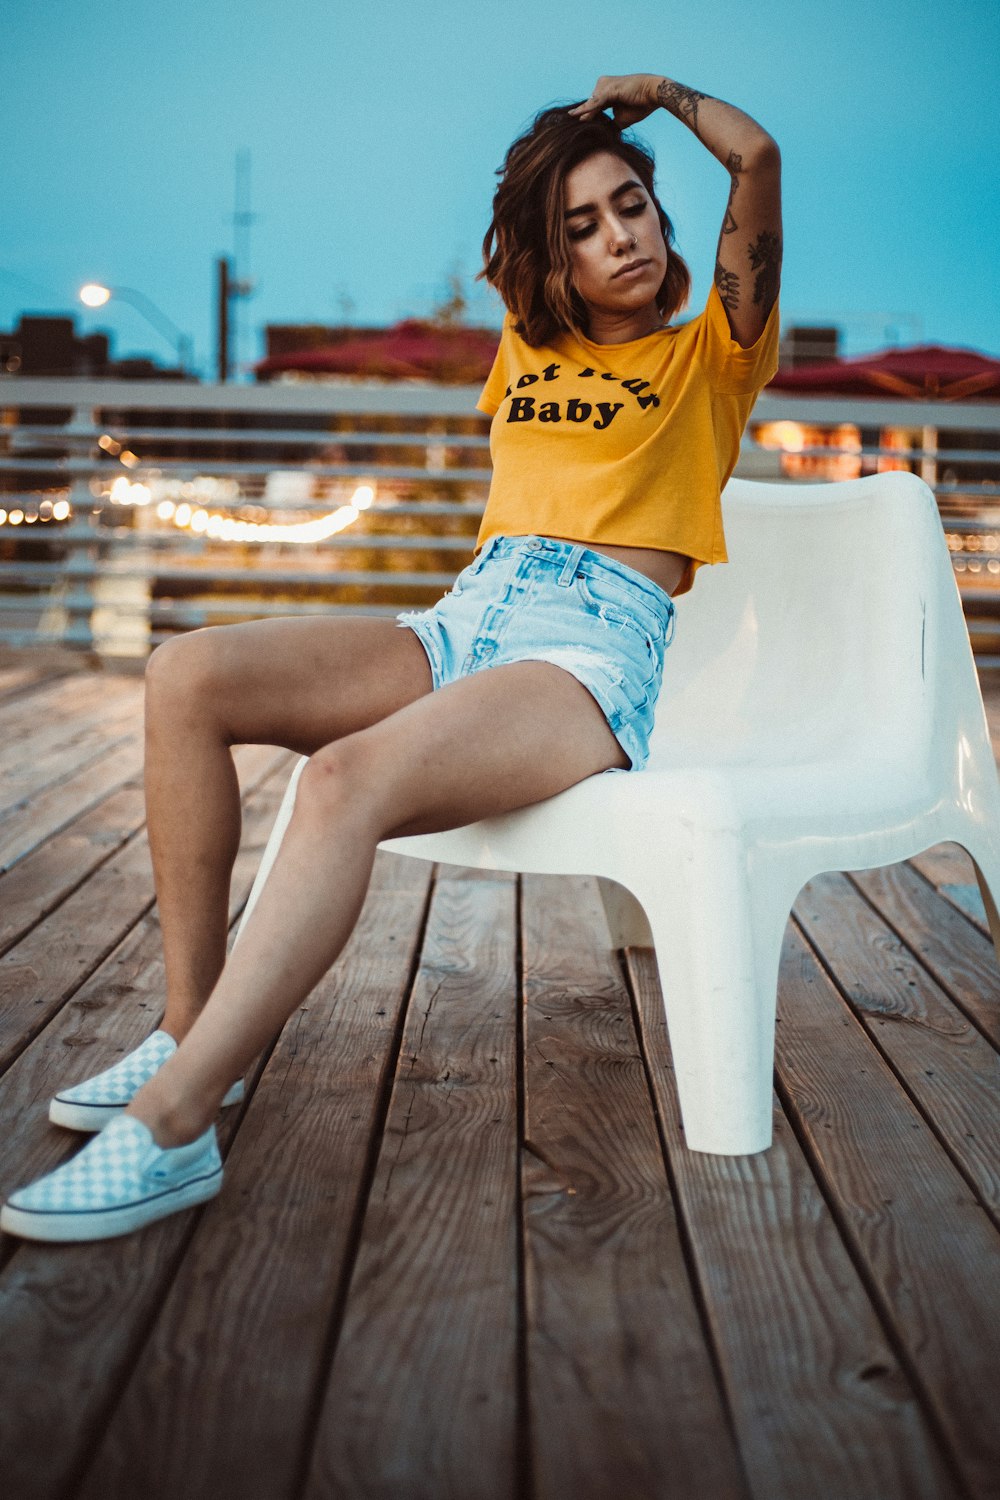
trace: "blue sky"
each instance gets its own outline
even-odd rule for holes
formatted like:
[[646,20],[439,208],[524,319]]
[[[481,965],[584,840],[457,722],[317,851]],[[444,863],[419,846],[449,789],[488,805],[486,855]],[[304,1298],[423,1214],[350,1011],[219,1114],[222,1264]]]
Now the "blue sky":
[[[196,361],[207,374],[213,356],[213,258],[233,249],[235,154],[250,151],[252,226],[247,265],[256,292],[240,309],[242,363],[262,355],[266,322],[335,321],[382,322],[429,311],[446,296],[449,272],[476,272],[497,168],[510,141],[543,105],[586,97],[599,73],[653,72],[738,104],[778,138],[783,160],[785,251],[782,322],[839,322],[849,355],[895,343],[938,342],[1000,354],[1000,300],[995,269],[1000,228],[1000,120],[994,102],[1000,39],[997,0],[885,0],[829,4],[670,0],[508,0],[489,9],[460,0],[344,4],[341,0],[216,0],[204,7],[164,0],[1,0],[6,133],[0,169],[0,328],[10,328],[22,312],[78,312],[79,330],[110,329],[118,356],[146,352],[168,358],[170,347],[127,305],[87,312],[74,299],[88,278],[139,289],[195,341]],[[694,276],[691,312],[705,303],[728,189],[728,174],[680,123],[660,110],[637,129],[658,154],[658,187]],[[480,321],[499,323],[498,301],[478,282],[471,309]]]

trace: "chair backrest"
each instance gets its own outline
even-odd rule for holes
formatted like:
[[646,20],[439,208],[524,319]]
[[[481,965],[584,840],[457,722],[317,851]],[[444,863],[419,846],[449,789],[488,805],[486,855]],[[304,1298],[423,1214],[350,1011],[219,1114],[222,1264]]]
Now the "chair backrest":
[[[697,763],[769,764],[838,756],[846,751],[897,758],[907,743],[918,747],[933,735],[934,716],[949,693],[956,691],[965,711],[985,721],[958,589],[933,492],[911,473],[890,472],[854,481],[817,484],[776,484],[732,479],[723,494],[723,515],[729,563],[700,569],[693,590],[677,599],[676,634],[668,649],[649,767]],[[956,670],[961,682],[947,680]]]

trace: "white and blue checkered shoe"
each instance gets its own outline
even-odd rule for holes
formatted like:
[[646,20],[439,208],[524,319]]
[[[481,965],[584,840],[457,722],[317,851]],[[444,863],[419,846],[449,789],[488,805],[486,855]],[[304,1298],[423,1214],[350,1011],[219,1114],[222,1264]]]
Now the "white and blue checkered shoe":
[[[59,1092],[50,1102],[49,1118],[52,1123],[68,1128],[88,1132],[100,1131],[113,1119],[121,1115],[139,1090],[177,1049],[177,1043],[169,1033],[157,1029],[138,1047],[111,1067],[88,1080]],[[228,1091],[220,1103],[225,1106],[240,1102],[244,1096],[244,1084],[241,1078]]]
[[68,1162],[36,1182],[13,1193],[0,1211],[0,1230],[28,1239],[52,1242],[90,1241],[121,1235],[180,1210],[208,1200],[221,1190],[223,1171],[214,1124],[193,1142],[176,1148],[159,1148],[149,1128],[134,1116],[123,1115],[116,1118]]

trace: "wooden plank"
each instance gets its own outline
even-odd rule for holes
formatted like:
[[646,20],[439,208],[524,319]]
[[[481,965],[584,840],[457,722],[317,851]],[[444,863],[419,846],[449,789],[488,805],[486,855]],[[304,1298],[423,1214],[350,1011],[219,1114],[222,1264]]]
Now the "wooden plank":
[[145,839],[133,839],[0,960],[0,992],[5,1000],[0,1012],[0,1067],[8,1065],[24,1045],[50,1019],[74,990],[102,963],[153,902],[152,870]]
[[[0,992],[5,1000],[0,1012],[0,1067],[7,1065],[25,1043],[45,1025],[73,991],[104,961],[139,918],[151,907],[154,897],[152,869],[147,840],[144,831],[98,868],[90,878],[0,960]],[[285,753],[270,747],[240,747],[241,764],[263,774]]]
[[640,1019],[644,1048],[696,1277],[751,1489],[762,1500],[814,1500],[818,1494],[864,1500],[947,1500],[957,1495],[908,1379],[890,1344],[807,1161],[779,1105],[775,1107],[773,1144],[768,1151],[741,1158],[689,1151],[684,1142],[655,953],[649,948],[626,949],[627,965]]
[[676,1496],[736,1497],[748,1493],[706,1342],[689,1274],[628,997],[617,960],[610,950],[596,881],[525,876],[523,905],[525,1125],[523,1179],[528,1378],[535,1500],[601,1500],[618,1493],[639,1500]]
[[[99,695],[94,689],[99,677],[103,680],[103,675],[91,670],[57,676],[36,673],[29,667],[27,680],[20,685],[30,687],[30,691],[3,702],[0,708],[3,722],[19,728],[29,727],[38,716],[67,718],[71,716],[77,703],[86,706],[93,703]],[[13,657],[20,662],[33,660],[36,653],[19,650],[5,652],[1,645],[0,650],[8,660]]]
[[956,843],[948,841],[936,845],[906,862],[930,883],[941,897],[972,922],[986,937],[990,939],[989,925],[971,858],[966,850]]
[[74,822],[70,828],[44,842],[30,855],[0,877],[0,953],[10,949],[64,900],[132,837],[144,822],[144,801],[142,787],[133,785],[122,789]]
[[36,685],[42,680],[41,675],[36,668],[25,664],[25,666],[7,667],[0,669],[0,697],[7,697],[11,694]]
[[[1000,1465],[1000,1428],[997,1423],[997,1354],[1000,1344],[1000,1248],[996,1231],[957,1170],[809,948],[795,924],[785,936],[780,988],[782,1022],[777,1029],[777,1060],[782,1099],[871,1296],[939,1437],[946,1443],[951,1464],[971,1496],[996,1498]],[[812,897],[808,884],[799,899],[808,907]]]
[[515,880],[498,875],[476,881],[444,877],[437,883],[380,1148],[303,1496],[349,1495],[352,1500],[493,1500],[514,1495],[517,1479],[517,1157]]
[[[148,1226],[142,1233],[93,1244],[50,1246],[4,1238],[9,1261],[0,1279],[0,1344],[7,1352],[4,1373],[4,1421],[0,1425],[0,1469],[7,1493],[21,1500],[50,1500],[73,1483],[114,1405],[114,1395],[141,1355],[151,1322],[203,1211],[199,1209]],[[50,1170],[79,1150],[80,1135],[52,1127],[46,1119],[52,1091],[106,1066],[149,1034],[163,1009],[162,953],[154,914],[147,914],[103,965],[0,1080],[0,1115],[6,1127],[0,1142],[1,1193]],[[242,909],[283,792],[283,778],[274,778],[248,798],[244,839],[234,875],[231,917]],[[224,1158],[243,1111],[234,1108],[220,1113],[219,1139]],[[265,1054],[247,1075],[249,1093],[266,1061]]]
[[[917,915],[912,930],[906,929],[906,942],[932,972],[935,978],[993,1045],[1000,1048],[1000,970],[984,907],[970,856],[959,845],[941,844],[900,866],[886,867],[887,872],[898,870],[903,873],[857,872],[852,878],[881,905],[880,893],[890,881],[895,892],[906,891],[906,907]],[[922,876],[934,890],[922,887]]]
[[[19,697],[35,690],[56,677],[66,675],[70,669],[66,666],[58,667],[33,660],[33,654],[28,652],[26,660],[22,652],[22,663],[15,665],[3,665],[0,669],[0,697],[3,701],[2,707],[6,708],[13,697]],[[8,654],[0,652],[0,659]]]
[[[284,1029],[255,1088],[253,1101],[226,1158],[224,1190],[192,1236],[149,1339],[137,1361],[75,1499],[233,1495],[280,1497],[293,1495],[318,1384],[325,1371],[329,1330],[343,1298],[368,1178],[371,1141],[380,1128],[433,867],[423,862],[380,853],[365,906],[351,939],[334,967]],[[246,1357],[249,1348],[267,1352],[264,1358]]]
[[[913,870],[904,863],[845,875],[831,872],[814,881],[795,903],[798,923],[881,1053],[888,1062],[999,1229],[1000,1225],[1000,1055],[950,999],[945,987],[970,988],[970,970],[980,966],[985,941],[965,918],[947,907]],[[972,1010],[987,1012],[992,998],[993,1016],[986,1017],[1000,1045],[1000,980],[995,977],[992,996],[985,988],[975,994]],[[996,961],[990,943],[988,960]]]
[[29,742],[48,743],[62,731],[71,731],[78,722],[101,712],[110,702],[119,705],[141,696],[141,685],[131,678],[94,672],[64,677],[44,684],[30,695],[2,705],[3,736],[0,740],[0,769],[18,765]]
[[102,753],[61,782],[27,796],[0,815],[0,871],[6,871],[47,840],[90,812],[99,803],[126,783],[141,781],[143,765],[142,730],[138,727],[135,733],[120,740],[114,749]]
[[115,702],[90,714],[80,716],[70,725],[58,725],[24,741],[19,747],[13,761],[0,777],[0,811],[13,810],[47,786],[76,774],[87,764],[92,763],[130,737],[135,730],[136,708],[134,699],[130,702]]

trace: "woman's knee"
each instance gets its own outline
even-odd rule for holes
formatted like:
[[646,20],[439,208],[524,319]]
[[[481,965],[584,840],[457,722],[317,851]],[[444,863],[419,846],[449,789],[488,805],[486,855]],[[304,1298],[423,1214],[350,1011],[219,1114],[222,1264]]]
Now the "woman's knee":
[[353,812],[364,819],[376,806],[378,789],[364,746],[365,735],[363,731],[323,746],[309,757],[300,777],[296,797],[296,809],[308,816],[330,816]]
[[210,639],[216,627],[204,627],[173,638],[158,646],[147,661],[145,676],[147,713],[166,707],[174,714],[179,706],[200,707],[216,702],[219,685],[218,644]]

